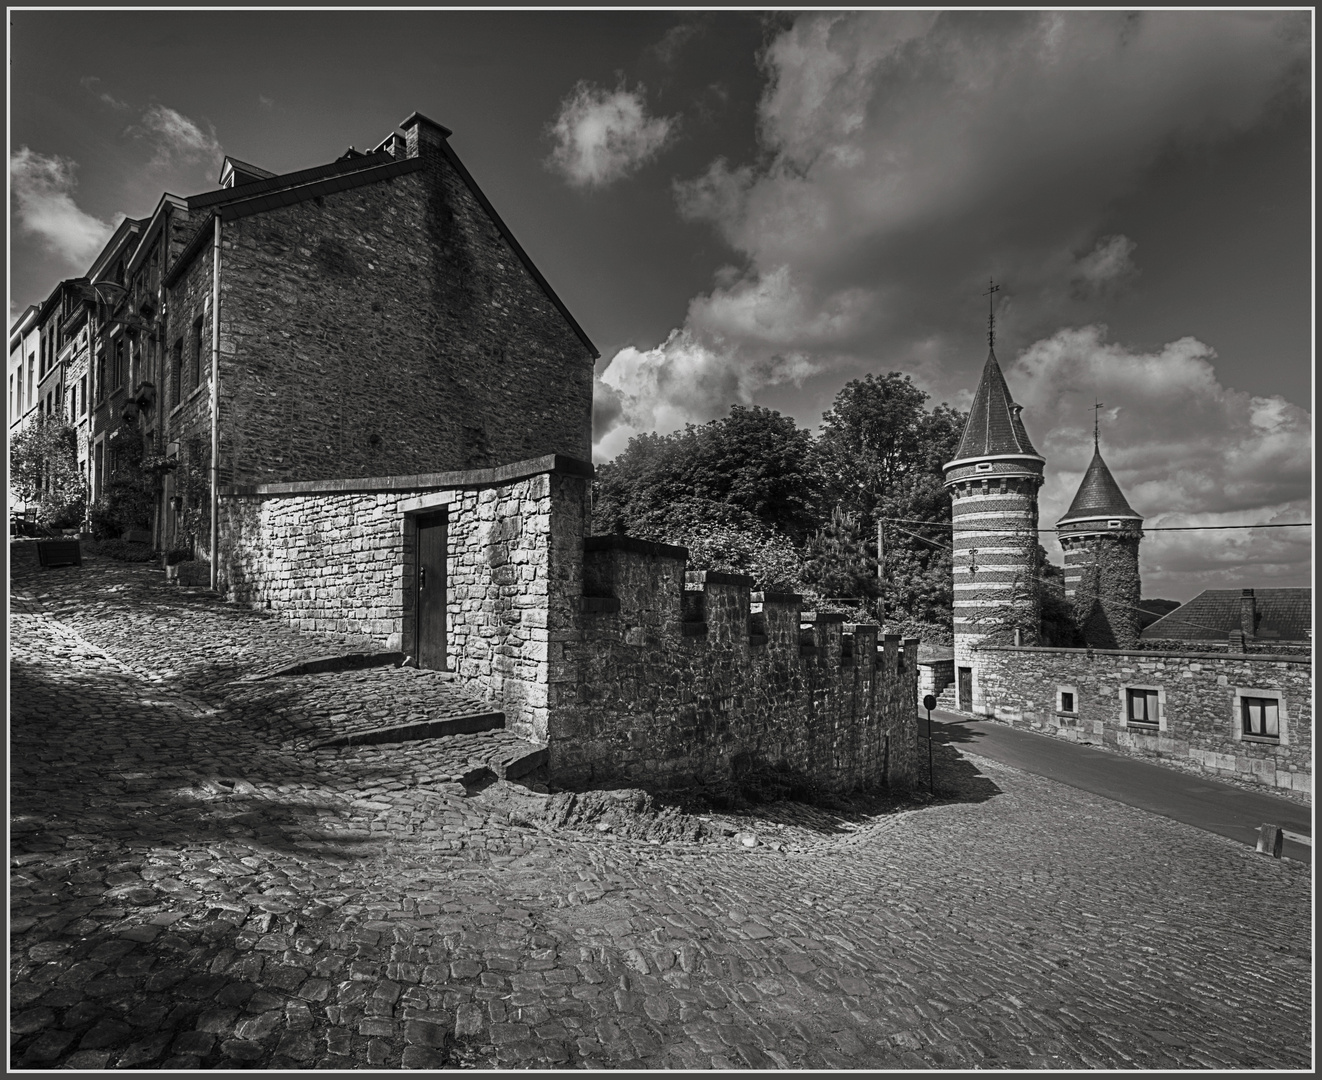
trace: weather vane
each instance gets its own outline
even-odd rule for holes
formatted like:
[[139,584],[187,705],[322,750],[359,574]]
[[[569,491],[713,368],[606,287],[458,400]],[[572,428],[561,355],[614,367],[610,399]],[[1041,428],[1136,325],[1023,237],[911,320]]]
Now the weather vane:
[[1093,407],[1095,415],[1094,420],[1094,442],[1095,450],[1099,448],[1099,410],[1105,405],[1097,401]]
[[994,348],[994,301],[991,295],[1000,290],[1000,286],[997,285],[989,278],[989,290],[983,294],[989,296],[989,328],[988,332],[989,348]]

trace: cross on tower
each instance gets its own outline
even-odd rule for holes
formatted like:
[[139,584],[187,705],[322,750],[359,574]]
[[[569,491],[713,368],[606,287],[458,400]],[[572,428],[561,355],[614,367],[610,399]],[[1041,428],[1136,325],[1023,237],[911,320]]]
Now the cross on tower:
[[1000,290],[1000,286],[996,284],[989,278],[989,290],[983,294],[989,297],[989,329],[988,334],[989,348],[994,348],[994,301],[991,295]]
[[1094,420],[1094,442],[1095,450],[1099,448],[1099,412],[1100,408],[1104,407],[1104,403],[1096,402],[1093,407],[1095,415]]

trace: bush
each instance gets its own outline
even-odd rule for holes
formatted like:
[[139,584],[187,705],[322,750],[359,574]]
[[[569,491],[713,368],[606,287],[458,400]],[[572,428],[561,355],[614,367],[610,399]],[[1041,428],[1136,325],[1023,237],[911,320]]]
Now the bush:
[[156,554],[149,544],[135,543],[119,539],[94,540],[84,548],[88,553],[126,562],[147,562],[152,560]]

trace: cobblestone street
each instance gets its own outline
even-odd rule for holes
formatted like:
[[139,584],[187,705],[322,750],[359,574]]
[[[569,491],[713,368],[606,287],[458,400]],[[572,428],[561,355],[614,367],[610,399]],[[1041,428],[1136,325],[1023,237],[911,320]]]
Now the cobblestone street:
[[1311,893],[1308,867],[987,760],[942,747],[935,800],[876,817],[770,804],[728,836],[661,843],[548,822],[510,809],[547,800],[501,779],[484,787],[471,777],[535,749],[501,730],[390,744],[316,747],[330,737],[481,708],[442,676],[395,668],[258,680],[274,668],[369,643],[299,632],[206,594],[167,586],[160,568],[87,557],[83,567],[41,571],[24,544],[11,546],[11,1068],[322,1068],[379,1067],[1307,1069],[1311,1066]]

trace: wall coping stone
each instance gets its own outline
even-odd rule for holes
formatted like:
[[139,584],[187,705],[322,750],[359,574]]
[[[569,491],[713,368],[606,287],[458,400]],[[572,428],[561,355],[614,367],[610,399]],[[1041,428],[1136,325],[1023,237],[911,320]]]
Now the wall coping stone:
[[974,652],[1014,652],[1021,653],[1114,656],[1124,656],[1150,660],[1166,658],[1208,660],[1236,660],[1267,663],[1286,663],[1312,666],[1312,656],[1302,655],[1258,653],[1254,654],[1215,652],[1182,652],[1150,650],[1120,650],[977,644],[972,647]]
[[592,464],[563,455],[553,454],[490,468],[425,474],[248,485],[225,485],[220,488],[220,496],[228,498],[268,495],[275,496],[390,492],[437,488],[486,487],[519,480],[545,473],[593,478],[594,472]]
[[751,595],[751,603],[794,605],[803,603],[803,596],[799,594],[771,592],[765,591],[761,592],[753,591]]
[[705,570],[685,571],[685,587],[700,587],[707,585],[745,586],[751,588],[754,583],[752,577],[724,572]]
[[688,548],[644,540],[620,534],[605,534],[584,537],[584,550],[588,552],[617,550],[638,554],[667,557],[677,559],[688,559]]

